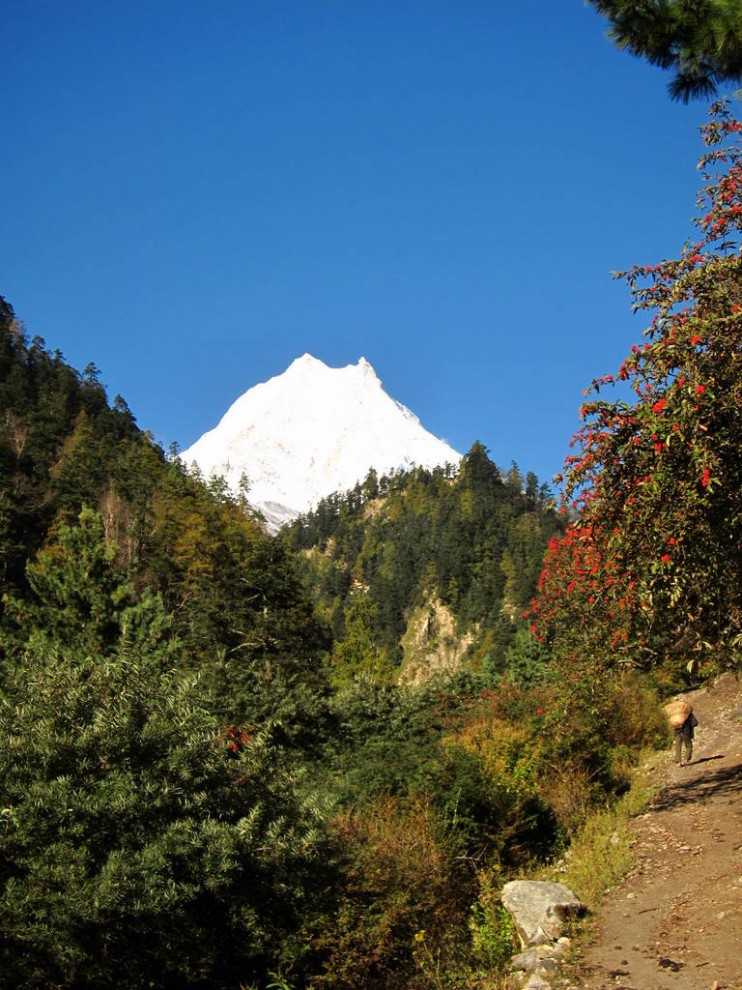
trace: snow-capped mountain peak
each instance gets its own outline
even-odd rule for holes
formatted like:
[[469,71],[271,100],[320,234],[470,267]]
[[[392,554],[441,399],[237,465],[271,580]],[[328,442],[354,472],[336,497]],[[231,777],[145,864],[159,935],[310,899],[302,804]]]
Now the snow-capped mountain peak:
[[249,502],[262,511],[272,529],[306,511],[329,494],[346,491],[364,478],[372,466],[380,474],[416,466],[432,467],[447,463],[458,464],[461,455],[424,429],[412,411],[389,397],[370,363],[363,357],[354,365],[334,369],[307,353],[293,361],[284,373],[249,389],[232,404],[218,425],[180,455],[187,466],[195,463],[206,477],[223,476],[235,492],[244,476],[247,480]]

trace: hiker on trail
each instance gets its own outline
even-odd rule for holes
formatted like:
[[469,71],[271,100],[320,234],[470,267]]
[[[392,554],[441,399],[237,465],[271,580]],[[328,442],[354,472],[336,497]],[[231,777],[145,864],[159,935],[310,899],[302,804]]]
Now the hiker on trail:
[[[691,761],[693,750],[694,729],[698,724],[698,722],[691,708],[691,710],[684,722],[679,726],[674,728],[674,757],[675,763],[681,766],[688,765]],[[685,757],[681,758],[683,749],[685,750]]]
[[[698,724],[691,705],[685,700],[677,699],[665,705],[663,710],[674,733],[674,757],[675,763],[684,766],[690,763],[693,750],[694,729]],[[686,753],[683,759],[683,749]]]

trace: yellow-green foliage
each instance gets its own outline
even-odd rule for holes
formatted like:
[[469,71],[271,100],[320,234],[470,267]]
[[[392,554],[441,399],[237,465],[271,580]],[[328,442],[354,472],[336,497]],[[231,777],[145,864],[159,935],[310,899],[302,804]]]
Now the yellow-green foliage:
[[561,882],[566,883],[592,911],[598,906],[606,892],[626,874],[633,861],[627,825],[629,819],[646,808],[651,800],[654,790],[638,778],[629,791],[612,807],[595,811],[588,816],[583,826],[574,838],[564,861],[551,874]]
[[490,776],[499,780],[508,793],[534,794],[538,768],[538,751],[531,734],[526,730],[487,714],[470,722],[459,733],[458,742],[467,750],[478,755]]
[[473,956],[476,964],[489,973],[494,974],[501,973],[517,950],[519,945],[515,925],[511,915],[505,910],[500,901],[500,893],[503,881],[502,873],[496,870],[482,870],[479,875],[480,890],[477,902],[473,905],[469,923]]
[[576,892],[589,909],[595,909],[606,890],[613,886],[627,871],[631,862],[631,853],[627,835],[619,812],[615,809],[593,813],[586,821],[582,829],[570,847],[567,867],[559,876],[560,881],[565,883]]
[[464,938],[466,895],[462,896],[462,887],[471,889],[471,882],[449,852],[432,809],[421,802],[405,806],[392,797],[381,797],[360,811],[343,812],[332,824],[336,839],[344,852],[344,879],[337,916],[331,929],[321,933],[315,944],[325,957],[324,971],[310,985],[335,990],[355,990],[359,987],[381,990],[391,986],[413,987],[416,968],[413,954],[414,934],[424,931],[434,953],[446,952],[452,937]]

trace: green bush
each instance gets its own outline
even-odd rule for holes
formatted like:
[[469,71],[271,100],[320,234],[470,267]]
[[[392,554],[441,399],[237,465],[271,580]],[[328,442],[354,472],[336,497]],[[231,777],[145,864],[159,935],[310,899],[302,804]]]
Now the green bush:
[[466,915],[477,885],[471,871],[451,852],[434,810],[423,802],[403,802],[393,797],[382,797],[364,807],[362,811],[344,812],[332,823],[335,836],[342,851],[343,874],[336,917],[317,937],[317,946],[326,957],[322,971],[311,980],[312,987],[336,990],[386,990],[390,987],[421,988],[430,985],[421,978],[415,959],[415,935],[424,930],[427,934],[427,942],[438,957],[444,957],[466,942]]
[[146,663],[122,653],[104,662],[68,658],[61,650],[41,648],[28,651],[28,676],[0,711],[0,803],[4,825],[0,838],[0,985],[9,988],[93,988],[115,982],[128,988],[234,986],[276,964],[281,943],[290,944],[326,854],[326,839],[315,814],[296,800],[288,776],[275,769],[275,757],[267,733],[248,740],[237,754],[199,703],[193,682],[147,671]]
[[300,776],[277,745],[270,724],[257,729],[220,725],[205,707],[198,679],[180,676],[163,668],[179,659],[179,645],[168,637],[168,620],[157,597],[146,593],[140,600],[108,570],[102,531],[96,514],[83,513],[79,530],[63,529],[54,581],[48,553],[31,572],[38,598],[33,609],[34,624],[21,659],[8,676],[0,710],[0,987],[16,990],[86,990],[117,983],[131,990],[157,987],[206,988],[233,987],[278,968],[285,953],[298,965],[304,949],[300,929],[317,904],[313,891],[328,887],[329,839],[317,808],[299,797]]

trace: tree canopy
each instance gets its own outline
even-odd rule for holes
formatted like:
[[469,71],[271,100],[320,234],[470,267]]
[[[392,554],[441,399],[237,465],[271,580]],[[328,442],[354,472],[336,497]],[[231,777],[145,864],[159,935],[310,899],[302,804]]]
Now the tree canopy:
[[[742,462],[739,439],[742,434],[742,263],[739,239],[742,224],[742,125],[719,103],[702,133],[708,150],[699,163],[706,181],[700,197],[699,240],[686,245],[679,258],[635,267],[625,274],[631,287],[635,309],[653,314],[642,345],[634,345],[616,374],[596,379],[581,412],[585,423],[573,441],[575,452],[567,460],[563,494],[579,514],[563,537],[552,539],[534,606],[534,630],[552,648],[572,656],[587,652],[646,666],[653,666],[669,657],[709,672],[739,666],[742,646]],[[599,394],[611,385],[630,386],[634,400],[609,400]]]
[[533,593],[548,539],[563,523],[552,507],[553,497],[532,472],[524,479],[515,464],[503,472],[491,461],[483,444],[476,442],[462,461],[458,474],[444,468],[414,470],[379,479],[373,474],[344,496],[334,495],[289,527],[283,537],[291,547],[305,551],[300,561],[311,595],[330,622],[336,642],[331,659],[337,684],[364,673],[395,682],[417,609],[430,611],[423,638],[432,644],[441,632],[435,617],[437,603],[443,606],[455,622],[457,636],[464,640],[469,633],[476,644],[467,659],[478,668],[487,656],[490,670],[504,672],[506,650],[511,647],[525,607]]
[[620,0],[587,0],[612,23],[608,33],[618,46],[664,69],[672,69],[675,75],[668,87],[672,98],[686,103],[693,98],[713,96],[721,84],[742,82],[742,5],[735,0]]

